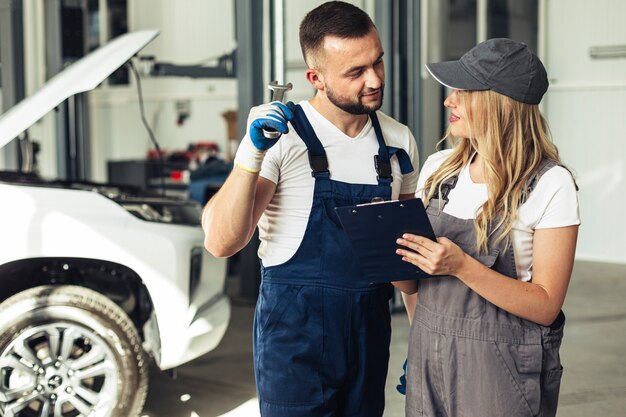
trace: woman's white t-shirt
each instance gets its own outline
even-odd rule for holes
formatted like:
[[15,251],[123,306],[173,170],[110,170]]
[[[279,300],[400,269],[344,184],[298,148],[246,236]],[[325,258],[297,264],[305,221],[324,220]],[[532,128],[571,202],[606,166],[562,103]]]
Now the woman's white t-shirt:
[[[518,279],[525,281],[530,281],[532,277],[532,255],[534,230],[541,229],[562,227],[580,224],[576,187],[572,177],[568,170],[560,166],[555,166],[543,174],[526,201],[519,209],[518,216],[511,233],[511,239],[515,257]],[[469,174],[469,165],[465,165],[459,174],[456,186],[449,194],[449,201],[445,206],[443,211],[452,216],[463,219],[475,219],[480,208],[487,199],[487,185],[474,183]],[[447,158],[453,150],[444,150],[431,155],[424,164],[419,177],[416,196],[423,197],[425,182]]]
[[[277,184],[277,188],[273,197],[260,219],[258,226],[261,243],[258,252],[264,266],[270,266],[282,264],[291,258],[299,247],[304,235],[312,205],[315,180],[311,174],[306,145],[290,125],[289,133],[282,136],[266,155],[259,175]],[[327,155],[331,179],[343,182],[357,184],[377,184],[377,175],[374,165],[374,155],[378,154],[379,145],[370,118],[359,134],[353,138],[346,135],[312,107],[308,101],[301,101],[300,105],[324,148]],[[400,194],[413,194],[417,186],[419,158],[416,142],[408,127],[398,122],[381,112],[376,112],[387,147],[402,148],[408,155],[414,168],[411,173],[402,174],[398,160],[395,154],[391,159],[393,181],[392,186],[392,198],[397,200]]]

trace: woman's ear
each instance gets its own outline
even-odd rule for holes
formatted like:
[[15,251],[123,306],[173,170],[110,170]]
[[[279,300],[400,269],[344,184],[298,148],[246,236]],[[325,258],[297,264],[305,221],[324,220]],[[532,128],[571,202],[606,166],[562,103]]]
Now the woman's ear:
[[316,90],[321,91],[325,91],[325,85],[323,77],[323,74],[319,73],[321,72],[315,68],[308,68],[305,74],[306,78]]

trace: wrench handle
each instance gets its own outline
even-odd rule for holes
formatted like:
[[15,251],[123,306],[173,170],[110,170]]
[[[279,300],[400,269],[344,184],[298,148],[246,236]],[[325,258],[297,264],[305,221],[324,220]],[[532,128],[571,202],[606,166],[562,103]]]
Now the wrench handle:
[[[284,101],[285,92],[292,89],[292,82],[285,85],[279,85],[277,81],[272,81],[268,84],[268,88],[272,91],[272,95],[271,102],[277,101],[282,102]],[[263,136],[268,139],[276,139],[281,136],[282,133],[277,131],[273,129],[263,129]]]
[[263,136],[267,139],[276,139],[282,135],[282,133],[278,131],[271,129],[264,129],[263,132]]

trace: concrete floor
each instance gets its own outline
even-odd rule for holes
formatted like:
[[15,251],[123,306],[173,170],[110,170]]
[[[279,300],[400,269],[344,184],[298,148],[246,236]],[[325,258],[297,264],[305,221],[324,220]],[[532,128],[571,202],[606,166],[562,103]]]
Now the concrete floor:
[[[558,417],[624,417],[626,413],[626,265],[612,265],[577,261],[564,308],[567,320],[561,354],[565,370],[561,390]],[[251,350],[251,333],[253,308],[250,304],[233,302],[233,312],[230,326],[220,346],[214,351],[178,369],[177,379],[172,379],[165,373],[153,369],[150,380],[150,388],[144,412],[145,417],[258,417]],[[387,385],[387,402],[385,417],[404,417],[404,398],[394,390],[406,355],[408,332],[408,321],[405,314],[397,313],[392,318],[393,331],[390,369]]]

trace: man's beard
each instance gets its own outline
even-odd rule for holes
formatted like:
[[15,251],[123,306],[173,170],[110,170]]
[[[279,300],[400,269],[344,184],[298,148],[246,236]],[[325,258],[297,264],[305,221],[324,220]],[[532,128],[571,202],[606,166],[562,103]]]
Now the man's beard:
[[327,86],[326,93],[329,100],[337,107],[346,112],[354,115],[369,114],[381,108],[383,102],[384,84],[380,87],[380,99],[378,104],[371,106],[367,106],[360,102],[361,95],[359,95],[359,99],[356,101],[351,101],[348,99],[335,95],[332,89]]

